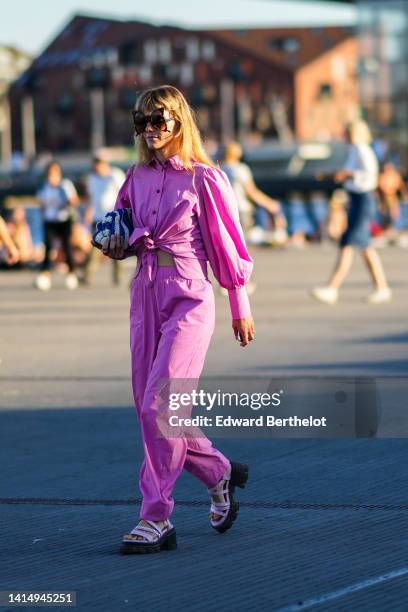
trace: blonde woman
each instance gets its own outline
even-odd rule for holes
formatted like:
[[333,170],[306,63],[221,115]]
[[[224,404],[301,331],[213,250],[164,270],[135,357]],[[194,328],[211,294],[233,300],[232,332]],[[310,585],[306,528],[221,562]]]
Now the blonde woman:
[[370,222],[375,218],[376,206],[375,191],[377,187],[379,170],[377,159],[370,145],[372,138],[368,125],[363,120],[358,120],[346,126],[346,139],[349,144],[348,156],[344,168],[338,171],[334,177],[337,182],[341,183],[348,194],[349,200],[347,227],[340,239],[340,251],[337,263],[326,287],[315,287],[311,295],[316,299],[330,305],[337,303],[340,288],[350,270],[356,248],[360,250],[366,263],[374,285],[374,291],[368,297],[368,302],[374,304],[389,302],[392,298],[392,294],[387,282],[379,255],[370,243]]
[[123,537],[122,553],[147,553],[176,548],[176,533],[170,518],[174,505],[172,494],[175,483],[184,468],[200,480],[208,490],[211,500],[210,523],[220,533],[230,528],[237,515],[238,503],[234,496],[235,486],[244,487],[248,477],[248,466],[231,461],[215,448],[206,437],[159,436],[158,421],[161,414],[158,394],[160,381],[193,380],[200,377],[208,347],[214,330],[215,308],[213,288],[207,274],[207,259],[220,284],[228,290],[232,320],[232,332],[243,348],[254,339],[254,323],[245,286],[252,272],[253,260],[247,250],[239,219],[237,201],[226,175],[214,165],[205,152],[190,107],[180,91],[168,84],[142,92],[137,100],[133,118],[139,153],[138,164],[130,168],[114,209],[131,208],[134,228],[127,243],[118,234],[105,239],[102,252],[113,258],[123,259],[127,247],[133,248],[139,260],[131,287],[130,329],[132,382],[134,398],[143,437],[144,457],[139,483],[143,498],[138,526]]

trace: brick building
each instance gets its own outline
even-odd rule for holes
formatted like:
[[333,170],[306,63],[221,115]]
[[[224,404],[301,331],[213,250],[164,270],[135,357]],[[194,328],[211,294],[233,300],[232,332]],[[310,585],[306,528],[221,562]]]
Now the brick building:
[[190,31],[174,27],[157,27],[145,23],[103,19],[79,15],[74,17],[11,89],[13,149],[21,149],[24,141],[23,132],[30,129],[30,121],[22,127],[20,107],[30,99],[33,110],[32,128],[37,151],[85,150],[95,146],[132,145],[133,138],[130,114],[137,92],[148,86],[165,82],[174,84],[185,92],[197,112],[200,126],[207,137],[219,140],[234,136],[242,138],[278,138],[288,141],[292,138],[338,137],[342,123],[356,111],[357,99],[354,66],[357,57],[353,35],[349,28],[232,30]]
[[274,28],[239,30],[219,30],[211,32],[214,37],[238,46],[245,52],[250,51],[256,55],[286,68],[291,72],[293,80],[293,117],[295,134],[297,139],[323,139],[336,138],[342,135],[345,122],[355,118],[358,108],[357,58],[358,50],[353,28],[347,27],[311,27],[307,28]]

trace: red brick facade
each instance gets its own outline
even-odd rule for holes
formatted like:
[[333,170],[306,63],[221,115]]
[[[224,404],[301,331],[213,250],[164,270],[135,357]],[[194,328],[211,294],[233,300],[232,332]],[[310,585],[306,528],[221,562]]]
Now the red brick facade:
[[[33,97],[37,151],[86,150],[93,146],[92,126],[96,122],[91,105],[102,104],[104,110],[99,129],[107,146],[132,144],[133,138],[130,113],[137,92],[152,84],[171,83],[183,90],[196,110],[201,128],[206,136],[218,140],[232,136],[247,138],[267,138],[316,137],[325,120],[324,134],[338,135],[338,122],[351,113],[356,102],[355,75],[351,67],[355,61],[355,42],[347,28],[323,28],[324,36],[319,38],[306,29],[230,31],[189,31],[173,27],[156,27],[148,24],[76,16],[35,61],[29,71],[12,86],[11,93],[13,149],[21,149],[22,143],[20,108],[24,95]],[[336,121],[332,112],[325,111],[329,98],[333,107],[346,105],[347,109],[339,111]],[[320,106],[324,109],[311,118],[310,111]],[[339,68],[342,61],[347,63],[347,70]],[[337,70],[330,70],[337,60]]]

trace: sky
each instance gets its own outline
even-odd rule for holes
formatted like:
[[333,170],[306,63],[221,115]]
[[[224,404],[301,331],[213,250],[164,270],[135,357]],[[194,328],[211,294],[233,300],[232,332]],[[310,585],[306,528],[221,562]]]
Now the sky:
[[262,27],[308,25],[353,25],[356,21],[356,7],[340,5],[333,2],[282,0],[155,0],[143,3],[138,0],[119,0],[117,8],[112,0],[23,0],[12,0],[3,8],[0,23],[0,44],[12,45],[35,55],[41,52],[71,18],[76,13],[107,17],[145,21],[158,25],[177,25],[187,28],[226,27]]

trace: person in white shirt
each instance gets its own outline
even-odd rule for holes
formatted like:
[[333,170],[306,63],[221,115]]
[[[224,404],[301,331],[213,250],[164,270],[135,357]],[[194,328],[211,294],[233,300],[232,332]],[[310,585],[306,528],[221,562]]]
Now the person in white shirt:
[[[89,176],[87,182],[87,187],[88,201],[85,212],[84,221],[86,225],[90,226],[92,235],[95,232],[97,223],[103,220],[106,214],[114,209],[118,193],[126,177],[123,171],[119,168],[111,166],[107,158],[103,152],[97,152],[93,158],[93,171]],[[98,254],[95,249],[91,250],[84,267],[82,281],[87,284],[89,283],[92,269],[95,263],[95,258]],[[113,267],[114,269],[113,274],[115,285],[118,281],[118,261],[113,260]]]
[[44,291],[51,289],[51,281],[50,270],[51,266],[50,255],[53,240],[56,236],[61,242],[61,246],[65,256],[68,267],[68,272],[65,282],[67,288],[76,289],[78,285],[78,280],[75,273],[71,242],[73,218],[73,207],[79,205],[79,199],[76,189],[71,181],[63,177],[62,169],[59,163],[51,161],[46,168],[46,178],[45,182],[37,194],[41,209],[44,224],[45,246],[45,255],[42,267],[42,271],[36,279],[35,287]]
[[379,164],[370,145],[372,139],[369,127],[365,122],[359,119],[350,124],[346,130],[346,138],[349,145],[348,155],[344,168],[338,171],[334,177],[337,182],[342,183],[349,196],[347,227],[340,239],[340,253],[335,269],[328,282],[327,286],[313,288],[312,295],[315,299],[328,304],[333,304],[337,302],[340,287],[350,270],[352,264],[355,248],[360,249],[367,265],[375,287],[375,291],[368,296],[368,302],[375,304],[389,302],[392,298],[392,293],[387,282],[381,261],[375,249],[370,244],[370,223],[374,219],[376,211],[375,191],[378,185]]
[[85,223],[89,224],[93,223],[95,224],[103,219],[106,213],[113,210],[119,190],[125,179],[125,174],[120,168],[112,167],[107,159],[101,154],[96,154],[93,159],[93,172],[89,175],[87,183],[87,190],[89,197],[89,201],[85,215]]

